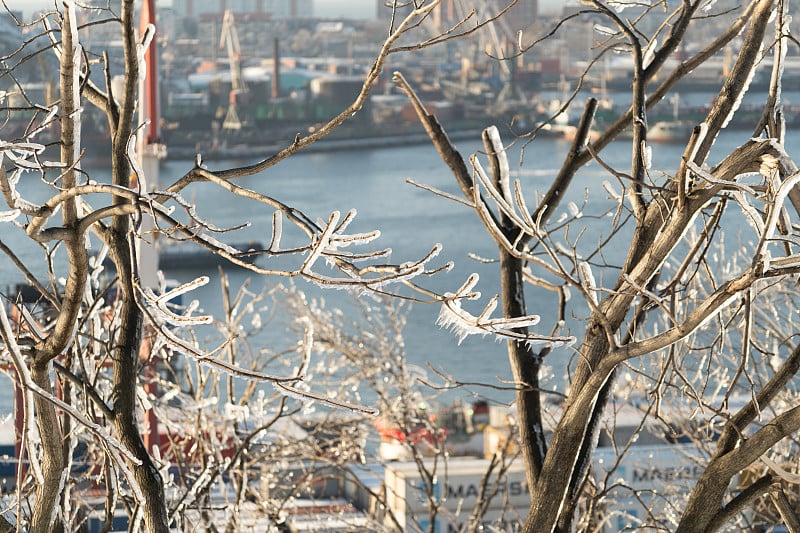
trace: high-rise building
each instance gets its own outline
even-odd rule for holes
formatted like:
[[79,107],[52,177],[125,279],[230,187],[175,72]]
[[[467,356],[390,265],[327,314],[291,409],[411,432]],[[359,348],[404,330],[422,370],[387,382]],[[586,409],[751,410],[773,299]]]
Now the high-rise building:
[[[480,13],[496,13],[507,7],[514,0],[441,0],[432,15],[433,19],[437,26],[445,25],[450,26],[469,14],[472,9],[476,9]],[[517,0],[516,4],[503,16],[506,27],[514,26],[514,30],[524,29],[534,23],[538,15],[538,0]],[[389,19],[393,0],[376,0],[376,19]],[[399,14],[404,16],[412,6],[407,2],[398,2]]]
[[274,18],[313,17],[313,0],[173,0],[173,9],[178,17],[195,17],[205,14],[220,14],[229,9],[236,13],[252,13],[269,15]]
[[[534,23],[538,15],[538,0],[517,0],[516,4],[511,8],[509,12],[504,15],[505,20],[518,27],[514,29],[522,29]],[[510,2],[502,0],[499,3],[504,5],[497,6],[501,8]]]

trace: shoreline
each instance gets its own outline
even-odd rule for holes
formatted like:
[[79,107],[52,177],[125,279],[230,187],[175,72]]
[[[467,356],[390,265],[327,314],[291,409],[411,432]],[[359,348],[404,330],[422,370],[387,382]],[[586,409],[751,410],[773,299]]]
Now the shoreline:
[[[369,137],[337,138],[324,138],[304,148],[300,153],[313,153],[382,148],[390,148],[396,146],[405,146],[426,144],[431,142],[426,132],[408,134],[384,135]],[[202,156],[203,162],[233,159],[250,158],[266,158],[290,145],[275,143],[263,145],[242,144],[205,150],[200,150],[185,146],[167,146],[166,160],[193,160],[198,154]],[[473,138],[480,141],[482,129],[470,128],[471,129],[458,130],[448,133],[448,137],[452,140],[463,140]]]

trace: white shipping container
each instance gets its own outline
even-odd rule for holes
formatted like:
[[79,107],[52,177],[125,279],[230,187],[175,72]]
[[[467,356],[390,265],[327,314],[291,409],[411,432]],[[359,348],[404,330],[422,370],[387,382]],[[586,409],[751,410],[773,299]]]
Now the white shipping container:
[[[633,446],[627,451],[614,472],[608,478],[608,483],[620,485],[610,492],[602,513],[606,520],[605,531],[612,532],[627,528],[634,528],[660,521],[662,526],[669,528],[669,518],[672,508],[682,508],[684,500],[704,471],[704,466],[694,444],[664,444],[660,445]],[[594,467],[599,482],[616,464],[617,458],[612,448],[601,447],[595,452]]]
[[[422,523],[429,515],[429,499],[425,487],[433,500],[442,504],[443,518],[458,513],[459,519],[468,519],[470,512],[479,500],[483,479],[490,464],[490,460],[467,458],[452,458],[445,463],[440,460],[437,464],[432,483],[427,483],[421,475],[415,462],[390,463],[386,468],[385,481],[388,507],[392,510],[401,522],[411,522],[413,517]],[[489,508],[499,513],[500,509],[505,507],[518,513],[526,512],[530,505],[530,498],[523,465],[521,460],[516,460],[509,467],[505,476],[499,484],[497,494],[492,498]],[[497,478],[496,468],[489,480],[488,492]],[[430,472],[434,467],[434,460],[426,460],[425,465]]]
[[[692,444],[673,444],[634,446],[627,450],[611,480],[619,478],[624,480],[626,485],[635,490],[652,490],[680,488],[686,490],[691,488],[704,470],[704,464],[700,463],[697,448]],[[617,459],[613,449],[608,447],[598,447],[595,453],[594,462],[598,473],[608,472],[615,463]]]

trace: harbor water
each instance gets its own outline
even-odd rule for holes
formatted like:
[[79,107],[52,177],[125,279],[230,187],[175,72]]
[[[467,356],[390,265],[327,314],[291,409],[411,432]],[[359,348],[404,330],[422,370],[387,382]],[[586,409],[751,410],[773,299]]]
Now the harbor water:
[[[444,247],[432,265],[454,261],[454,269],[425,281],[424,285],[438,291],[455,291],[473,271],[481,275],[477,289],[483,293],[482,306],[498,291],[498,265],[473,258],[495,259],[498,251],[472,209],[407,183],[408,179],[460,196],[454,178],[431,144],[298,154],[263,173],[238,180],[237,184],[270,196],[303,212],[312,219],[327,219],[332,211],[358,210],[349,232],[380,230],[382,235],[372,249],[391,247],[393,263],[414,260],[426,255],[437,242]],[[496,386],[511,378],[505,345],[490,338],[468,338],[459,345],[457,337],[435,325],[439,309],[435,305],[413,304],[405,331],[407,360],[420,365],[427,363],[463,382],[485,382]],[[234,226],[247,220],[250,226],[218,238],[227,242],[268,241],[273,209],[227,194],[211,184],[195,184],[185,191],[186,198],[196,203],[200,215],[218,227]],[[520,181],[529,206],[533,206],[549,186],[570,146],[567,141],[554,138],[540,138],[524,146],[520,140],[510,146],[511,175]],[[560,210],[566,212],[568,201],[582,207],[587,231],[581,238],[589,247],[610,231],[610,217],[593,218],[613,205],[601,183],[617,181],[599,165],[593,162],[579,173],[568,192]],[[213,281],[193,294],[204,309],[219,311],[222,303],[216,269],[208,273],[190,264],[167,273],[168,277],[184,282],[201,275],[209,275]],[[549,333],[555,318],[555,296],[529,290],[528,312],[541,315],[541,333]],[[653,172],[669,172],[679,164],[683,145],[661,144],[653,146]],[[6,225],[2,239],[25,260],[42,256],[27,243],[22,232]],[[606,164],[625,170],[630,167],[630,144],[620,140],[601,155]],[[192,161],[166,160],[161,167],[161,185],[171,183],[193,167]],[[714,154],[722,154],[747,141],[750,131],[724,132],[718,139]],[[5,291],[24,280],[5,255],[0,260],[0,287]],[[297,286],[313,297],[324,297],[330,306],[349,296],[296,280]],[[12,411],[12,386],[6,378],[0,378],[0,414]],[[474,141],[458,141],[456,146],[465,158],[484,149],[477,135]],[[605,260],[612,264],[622,262],[615,254],[625,254],[625,235],[620,233]],[[234,289],[254,274],[239,269],[227,271]],[[284,278],[251,279],[251,289],[257,291],[263,284],[286,283]],[[252,161],[208,161],[211,170],[244,164]],[[250,342],[266,344],[283,332],[268,331]],[[562,360],[573,356],[569,348],[561,348],[548,357]],[[508,400],[510,395],[488,389],[476,389],[481,393]],[[34,172],[29,174],[31,189],[43,189]],[[580,337],[581,321],[570,321],[571,333]],[[89,169],[100,181],[107,169]],[[44,276],[44,270],[33,268],[34,274]],[[28,187],[23,184],[20,189],[24,194]],[[262,267],[269,262],[260,258]],[[570,237],[577,237],[576,227]]]

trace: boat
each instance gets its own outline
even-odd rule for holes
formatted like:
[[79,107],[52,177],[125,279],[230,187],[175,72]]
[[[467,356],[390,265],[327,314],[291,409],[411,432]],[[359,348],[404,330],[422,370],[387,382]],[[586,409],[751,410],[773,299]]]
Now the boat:
[[484,456],[484,431],[489,427],[490,415],[490,408],[487,402],[479,400],[468,405],[458,401],[448,406],[440,406],[432,409],[426,421],[421,421],[413,428],[403,428],[390,416],[383,416],[376,419],[374,425],[380,439],[378,454],[381,459],[389,461],[408,460],[413,456],[409,444],[415,446],[424,455],[435,455],[441,447],[449,454],[456,456]]
[[653,123],[648,130],[647,135],[647,140],[651,142],[668,143],[685,143],[689,141],[694,128],[694,123],[688,120],[666,121],[666,120]]
[[[194,244],[190,241],[173,242],[162,247],[159,252],[159,269],[185,269],[204,268],[221,266],[237,268],[242,266],[231,262],[226,258],[198,245]],[[259,252],[264,250],[263,244],[257,241],[249,241],[241,243],[234,243],[229,245],[240,252],[236,257],[250,264],[254,264],[259,256]]]
[[[203,269],[219,267],[234,268],[246,268],[246,266],[231,262],[227,258],[188,240],[186,241],[172,241],[168,244],[159,246],[158,261],[158,268],[162,270],[180,270]],[[260,241],[248,241],[240,243],[233,243],[228,246],[238,251],[236,257],[249,264],[254,264],[265,248]],[[107,255],[103,260],[103,265],[108,269],[113,269],[113,263]]]

